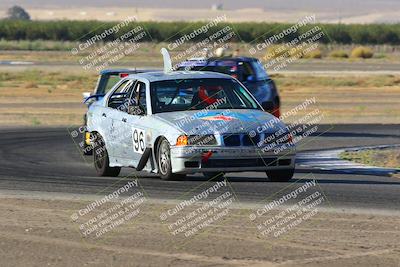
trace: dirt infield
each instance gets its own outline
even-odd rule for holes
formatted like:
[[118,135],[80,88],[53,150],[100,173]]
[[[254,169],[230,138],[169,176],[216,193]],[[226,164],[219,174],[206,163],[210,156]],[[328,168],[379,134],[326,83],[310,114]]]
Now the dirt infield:
[[259,235],[255,226],[250,224],[248,218],[249,210],[242,208],[233,210],[228,218],[211,226],[208,234],[200,234],[188,240],[176,238],[166,231],[158,216],[161,211],[172,206],[161,201],[145,204],[141,209],[141,215],[136,219],[121,226],[97,239],[85,238],[80,234],[76,224],[71,221],[71,214],[89,202],[62,199],[54,200],[19,198],[1,198],[0,203],[0,253],[4,266],[43,266],[47,265],[60,266],[116,266],[120,265],[139,266],[181,265],[190,266],[347,266],[361,265],[375,266],[399,266],[400,256],[400,246],[398,241],[400,237],[400,217],[392,216],[322,212],[303,223],[280,238],[267,238]]

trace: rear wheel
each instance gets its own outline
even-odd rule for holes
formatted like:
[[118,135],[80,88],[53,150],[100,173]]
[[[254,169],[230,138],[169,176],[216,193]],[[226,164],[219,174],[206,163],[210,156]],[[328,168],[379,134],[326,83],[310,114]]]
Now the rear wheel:
[[289,169],[285,170],[272,170],[266,171],[266,173],[270,181],[275,182],[287,182],[291,180],[294,174],[294,169]]
[[219,181],[223,181],[225,178],[225,173],[223,172],[203,172],[203,176],[208,180]]
[[114,177],[118,176],[122,168],[118,167],[110,167],[109,165],[109,161],[108,152],[107,152],[103,138],[98,134],[95,135],[93,154],[94,156],[94,165],[98,176],[109,176]]
[[157,157],[158,171],[161,178],[161,179],[166,180],[180,180],[184,179],[186,175],[182,174],[176,174],[172,173],[172,169],[170,153],[170,145],[168,141],[164,138],[160,141],[157,152]]

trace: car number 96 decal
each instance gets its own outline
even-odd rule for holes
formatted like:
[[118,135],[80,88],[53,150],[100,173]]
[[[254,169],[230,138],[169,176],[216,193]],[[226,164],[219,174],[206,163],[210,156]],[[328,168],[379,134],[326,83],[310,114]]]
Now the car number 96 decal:
[[137,128],[132,128],[132,136],[133,146],[134,152],[142,154],[144,153],[146,147],[145,140],[145,131],[141,129]]

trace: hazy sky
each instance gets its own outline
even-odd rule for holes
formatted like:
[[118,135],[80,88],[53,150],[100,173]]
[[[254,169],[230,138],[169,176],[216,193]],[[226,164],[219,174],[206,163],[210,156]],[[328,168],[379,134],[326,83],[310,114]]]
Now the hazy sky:
[[244,0],[204,0],[200,1],[184,0],[95,0],[8,0],[0,0],[0,8],[6,8],[16,4],[30,8],[50,7],[52,8],[59,7],[100,6],[116,6],[121,7],[125,6],[161,8],[171,7],[198,8],[209,8],[214,4],[221,3],[225,9],[251,8],[276,9],[302,10],[313,11],[332,11],[332,9],[350,11],[354,11],[355,13],[382,10],[400,10],[400,0]]

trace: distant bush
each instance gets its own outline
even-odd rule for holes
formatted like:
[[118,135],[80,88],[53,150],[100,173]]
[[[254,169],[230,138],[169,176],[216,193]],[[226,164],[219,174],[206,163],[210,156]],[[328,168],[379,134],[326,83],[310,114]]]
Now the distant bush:
[[289,56],[292,58],[303,58],[304,54],[304,50],[302,46],[297,45],[292,47],[288,50],[288,51]]
[[309,51],[305,51],[304,56],[304,58],[319,59],[323,58],[322,57],[322,53],[320,49],[313,49]]
[[356,58],[372,58],[373,54],[373,50],[367,47],[360,46],[353,49],[351,53],[351,57]]
[[281,44],[277,45],[270,45],[267,49],[267,51],[264,58],[267,60],[270,59],[285,57],[289,57],[290,56],[288,47],[284,44]]
[[330,52],[329,56],[335,58],[348,58],[349,56],[347,52],[343,50],[335,50],[331,52]]

